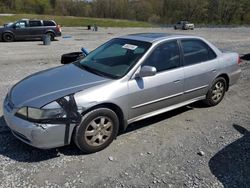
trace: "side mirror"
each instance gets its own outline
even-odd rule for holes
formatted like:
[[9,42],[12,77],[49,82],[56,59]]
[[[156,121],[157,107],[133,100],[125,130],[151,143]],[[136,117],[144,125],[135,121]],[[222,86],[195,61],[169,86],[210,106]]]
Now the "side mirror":
[[157,70],[156,69],[155,67],[151,66],[143,66],[143,68],[142,66],[139,72],[139,73],[136,74],[136,77],[142,77],[140,78],[144,77],[147,77],[156,75]]

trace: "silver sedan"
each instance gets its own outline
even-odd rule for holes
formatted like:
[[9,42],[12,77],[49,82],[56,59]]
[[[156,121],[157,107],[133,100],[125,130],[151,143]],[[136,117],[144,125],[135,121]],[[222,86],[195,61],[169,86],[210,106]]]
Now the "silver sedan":
[[22,141],[32,146],[45,149],[67,145],[73,140],[80,149],[87,153],[100,151],[110,144],[120,131],[124,131],[130,123],[140,120],[184,106],[194,102],[202,100],[210,107],[220,103],[229,87],[237,82],[240,76],[239,57],[238,53],[223,53],[211,43],[200,37],[177,35],[171,35],[160,33],[145,33],[129,35],[113,39],[94,50],[83,59],[70,64],[57,67],[31,75],[13,86],[4,100],[4,117],[13,134]]

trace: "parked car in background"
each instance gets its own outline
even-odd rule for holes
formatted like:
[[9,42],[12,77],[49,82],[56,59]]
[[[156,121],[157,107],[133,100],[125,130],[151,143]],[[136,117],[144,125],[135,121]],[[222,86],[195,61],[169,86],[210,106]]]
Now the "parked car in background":
[[129,35],[112,39],[88,54],[82,59],[66,65],[57,67],[37,73],[26,78],[14,85],[5,98],[3,109],[4,117],[13,134],[19,139],[26,143],[36,147],[45,149],[67,145],[73,140],[82,151],[89,153],[100,151],[109,145],[118,134],[126,129],[129,124],[150,117],[202,100],[209,106],[214,106],[220,103],[229,87],[237,82],[240,76],[239,55],[235,53],[224,53],[205,39],[193,36],[171,35],[160,33],[146,33]]
[[49,35],[51,40],[54,40],[55,37],[57,37],[61,36],[61,26],[57,25],[55,21],[51,20],[35,20],[23,19],[13,23],[9,23],[4,25],[4,27],[0,28],[0,36],[3,41],[7,42],[11,42],[15,40],[21,40],[38,38],[42,38],[42,36],[46,34]]
[[176,30],[179,29],[186,30],[190,30],[188,29],[194,30],[194,26],[195,28],[194,24],[187,21],[181,21],[177,23],[174,25],[174,29]]

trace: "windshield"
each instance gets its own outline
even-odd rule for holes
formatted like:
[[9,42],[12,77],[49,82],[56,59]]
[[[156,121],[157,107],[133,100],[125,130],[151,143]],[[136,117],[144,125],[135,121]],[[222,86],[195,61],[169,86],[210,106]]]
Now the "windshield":
[[100,75],[107,76],[113,78],[120,78],[124,76],[138,61],[145,53],[151,45],[151,43],[133,40],[123,39],[116,38],[118,39],[113,39],[91,52],[90,54],[80,61],[80,66],[84,67],[87,70],[95,73]]

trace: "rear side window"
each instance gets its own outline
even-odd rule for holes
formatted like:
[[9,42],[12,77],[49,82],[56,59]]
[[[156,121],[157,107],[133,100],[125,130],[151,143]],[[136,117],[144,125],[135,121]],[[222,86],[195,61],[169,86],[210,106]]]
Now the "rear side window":
[[56,24],[54,22],[50,21],[43,21],[44,26],[56,26]]
[[29,26],[32,27],[37,27],[41,26],[41,21],[29,21]]
[[216,58],[216,55],[212,49],[206,44],[202,41],[197,39],[193,40],[182,40],[181,42],[183,50],[184,60],[184,65],[190,65],[199,63],[211,60]]

